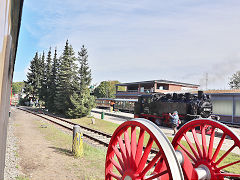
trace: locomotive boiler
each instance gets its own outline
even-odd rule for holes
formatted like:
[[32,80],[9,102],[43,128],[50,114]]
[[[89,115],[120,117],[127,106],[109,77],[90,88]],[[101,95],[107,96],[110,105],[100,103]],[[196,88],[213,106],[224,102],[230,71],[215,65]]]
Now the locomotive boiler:
[[159,93],[139,96],[138,100],[135,104],[134,115],[136,118],[140,117],[148,119],[159,125],[163,125],[168,126],[170,125],[169,113],[171,113],[174,111],[178,111],[179,116],[182,122],[184,123],[193,119],[200,118],[209,118],[213,119],[218,120],[218,117],[212,115],[212,110],[213,108],[210,97],[209,95],[202,93],[204,92],[199,90],[197,94],[186,93],[176,94],[178,93],[168,94],[163,94]]

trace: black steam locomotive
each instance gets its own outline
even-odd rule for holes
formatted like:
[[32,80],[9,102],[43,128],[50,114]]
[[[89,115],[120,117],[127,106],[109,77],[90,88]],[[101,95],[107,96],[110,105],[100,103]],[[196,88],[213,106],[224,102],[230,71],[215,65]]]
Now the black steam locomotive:
[[190,120],[198,118],[209,118],[218,120],[218,117],[212,115],[212,110],[213,108],[210,97],[209,95],[203,93],[203,91],[198,91],[198,94],[184,93],[179,94],[175,93],[171,94],[163,94],[159,93],[139,96],[138,100],[135,104],[134,114],[135,118],[139,117],[148,119],[154,122],[159,125],[170,126],[170,122],[169,113],[172,113],[174,111],[178,111],[179,117],[183,123],[182,124]]

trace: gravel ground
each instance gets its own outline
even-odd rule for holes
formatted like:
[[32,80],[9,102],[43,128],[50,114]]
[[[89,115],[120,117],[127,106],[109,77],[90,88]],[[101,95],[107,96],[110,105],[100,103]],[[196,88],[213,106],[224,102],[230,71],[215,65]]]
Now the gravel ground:
[[14,134],[15,127],[14,126],[14,118],[16,117],[10,117],[9,120],[8,128],[7,141],[6,155],[5,164],[5,168],[4,179],[7,180],[11,180],[16,179],[16,177],[20,175],[20,172],[18,168],[19,167],[18,163],[19,165],[18,155],[17,150],[18,152],[17,141],[18,141],[15,135]]

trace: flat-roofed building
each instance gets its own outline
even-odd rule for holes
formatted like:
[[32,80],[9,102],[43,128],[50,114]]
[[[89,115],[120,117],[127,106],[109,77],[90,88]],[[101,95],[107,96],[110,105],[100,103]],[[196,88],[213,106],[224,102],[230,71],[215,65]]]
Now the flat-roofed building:
[[165,93],[172,92],[185,91],[189,91],[198,90],[199,86],[200,85],[187,83],[173,81],[163,80],[152,80],[150,81],[146,81],[134,82],[126,83],[116,84],[116,98],[129,98],[136,99],[139,95],[151,93]]
[[211,97],[213,105],[213,114],[219,115],[220,117],[220,121],[222,122],[236,124],[240,124],[240,89],[235,89],[237,90],[213,90],[203,91],[206,93],[211,95]]

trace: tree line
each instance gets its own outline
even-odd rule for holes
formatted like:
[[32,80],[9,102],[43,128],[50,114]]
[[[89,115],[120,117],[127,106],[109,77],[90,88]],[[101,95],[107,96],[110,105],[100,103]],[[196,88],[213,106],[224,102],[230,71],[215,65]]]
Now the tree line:
[[55,49],[52,58],[52,50],[50,46],[49,50],[46,56],[44,52],[42,54],[36,53],[30,64],[29,71],[27,74],[27,79],[28,80],[24,81],[25,86],[24,91],[27,95],[27,97],[31,97],[32,99],[43,103],[45,107],[51,112],[60,113],[68,117],[75,118],[86,116],[91,110],[94,106],[95,99],[90,93],[89,87],[92,81],[91,74],[91,70],[88,64],[88,54],[87,50],[83,45],[81,49],[77,54],[76,58],[73,48],[67,40],[63,51],[60,57],[58,59],[57,53],[57,49]]

